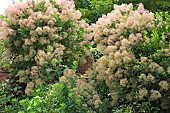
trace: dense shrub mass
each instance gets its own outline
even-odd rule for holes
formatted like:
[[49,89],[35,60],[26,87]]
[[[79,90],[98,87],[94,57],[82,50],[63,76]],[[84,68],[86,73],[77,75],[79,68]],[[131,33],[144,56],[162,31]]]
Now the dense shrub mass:
[[9,102],[12,96],[8,95],[8,92],[6,90],[7,86],[8,88],[7,84],[1,82],[0,87],[0,98],[1,96],[0,101],[0,108],[1,108],[0,112],[4,111],[6,107],[6,103]]
[[102,16],[102,14],[106,14],[112,11],[113,10],[114,2],[111,0],[75,0],[76,9],[80,10],[82,12],[82,16],[81,18],[85,20],[86,20],[87,23],[91,24],[96,22],[98,18]]
[[132,3],[136,5],[140,3],[144,3],[143,4],[146,8],[147,9],[155,13],[155,12],[164,11],[169,11],[170,13],[170,4],[169,0],[115,0],[113,1],[117,4],[123,4],[121,3],[127,4]]
[[[124,1],[83,0],[75,0],[75,5],[72,0],[51,0],[47,1],[43,0],[37,1],[30,0],[23,2],[16,3],[12,6],[6,9],[4,14],[0,18],[1,36],[3,39],[0,44],[0,62],[1,66],[9,70],[9,76],[0,83],[0,112],[5,113],[65,113],[141,113],[170,113],[170,43],[169,39],[170,33],[170,16],[168,12],[159,12],[153,13],[149,11],[152,6],[145,10],[143,4],[135,5],[129,4],[113,5]],[[81,20],[82,17],[87,21]],[[91,25],[89,26],[86,21]],[[75,8],[80,10],[75,10]]]
[[47,113],[84,113],[88,112],[82,106],[83,101],[82,98],[77,98],[77,100],[75,100],[74,96],[74,92],[72,91],[70,86],[66,86],[66,84],[55,83],[54,85],[50,85],[45,87],[45,88],[41,86],[41,89],[37,89],[35,93],[36,93],[35,97],[34,97],[31,99],[25,99],[20,101],[20,103],[22,106],[20,110],[20,113],[26,113],[24,112],[33,113],[31,112],[38,113],[42,113],[40,112]]
[[[131,4],[127,5],[124,4],[120,6],[115,5],[114,11],[98,19],[97,24],[92,24],[89,28],[90,34],[86,37],[92,41],[96,44],[98,50],[105,54],[100,58],[97,61],[94,65],[94,69],[88,72],[87,73],[88,82],[82,82],[86,80],[78,81],[77,86],[81,89],[79,94],[83,95],[87,98],[88,102],[87,103],[89,107],[96,108],[97,112],[108,112],[116,106],[120,106],[126,104],[131,105],[134,111],[141,111],[143,110],[148,112],[151,111],[153,112],[157,109],[161,110],[165,110],[169,109],[169,78],[169,70],[170,58],[165,55],[170,51],[169,48],[165,49],[168,45],[165,41],[165,34],[169,32],[169,20],[163,21],[162,17],[157,15],[156,19],[154,19],[154,14],[144,9],[143,5],[141,3],[135,11],[134,11]],[[147,106],[154,106],[154,108],[150,109],[151,108]],[[156,105],[161,102],[160,106]],[[91,90],[86,91],[86,88]],[[162,60],[155,60],[160,58]],[[106,108],[103,109],[104,104]],[[82,91],[84,85],[84,91]],[[80,83],[83,84],[83,87]]]
[[145,7],[147,9],[155,13],[157,12],[164,11],[169,11],[170,13],[170,4],[169,0],[75,0],[76,9],[80,10],[82,13],[82,18],[86,20],[87,22],[91,24],[96,22],[100,16],[101,17],[104,14],[110,13],[113,9],[114,4],[120,4],[118,5],[124,4],[128,4],[132,3],[134,6],[134,10],[137,6],[138,8],[139,3],[142,3]]
[[41,1],[36,2],[31,0],[32,1],[18,3],[13,6],[6,9],[5,14],[2,20],[2,37],[6,40],[7,44],[5,45],[4,58],[8,59],[10,65],[9,65],[11,88],[14,92],[18,95],[24,91],[27,95],[33,87],[42,82],[50,83],[58,79],[62,74],[62,69],[66,67],[76,68],[78,62],[78,58],[83,55],[83,47],[81,47],[83,39],[82,34],[85,31],[82,29],[88,25],[82,20],[80,20],[81,15],[80,11],[74,9],[75,6],[73,1],[65,0],[56,0],[58,1],[50,0],[49,2]]

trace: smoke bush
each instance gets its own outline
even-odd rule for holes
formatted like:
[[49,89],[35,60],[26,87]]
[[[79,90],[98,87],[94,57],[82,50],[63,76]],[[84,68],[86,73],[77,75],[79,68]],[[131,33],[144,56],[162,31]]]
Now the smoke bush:
[[[95,44],[98,50],[103,53],[103,56],[97,60],[93,67],[93,70],[87,71],[86,80],[78,80],[77,83],[80,88],[80,95],[84,95],[87,99],[87,106],[91,107],[95,110],[99,112],[108,112],[116,106],[126,105],[127,104],[132,105],[134,110],[140,111],[141,110],[150,111],[151,109],[147,107],[148,105],[155,106],[152,110],[154,111],[157,106],[161,109],[169,109],[168,105],[170,105],[168,101],[170,88],[170,82],[168,78],[169,74],[169,70],[170,58],[166,56],[169,50],[168,45],[165,41],[165,34],[169,31],[169,27],[165,27],[165,20],[158,20],[158,17],[154,18],[154,14],[144,9],[144,5],[140,4],[136,10],[132,10],[132,4],[127,5],[123,4],[119,6],[117,5],[114,6],[114,11],[102,16],[102,18],[99,18],[96,24],[92,24],[88,29],[89,34],[86,34],[86,39]],[[160,106],[157,105],[157,103],[161,102]],[[86,90],[87,87],[86,84],[90,90]],[[137,106],[139,105],[143,106],[140,108]],[[163,33],[159,32],[163,30]],[[83,92],[83,86],[85,86]],[[151,103],[149,104],[143,104],[145,103]],[[80,85],[80,83],[85,85]],[[78,91],[79,88],[75,90]],[[162,60],[155,60],[160,59]]]
[[79,58],[84,54],[83,41],[83,37],[84,28],[88,26],[84,20],[80,20],[81,15],[80,11],[74,9],[75,5],[73,1],[67,0],[49,0],[49,3],[44,0],[35,2],[34,0],[30,0],[25,2],[16,3],[5,10],[5,12],[2,17],[1,22],[2,30],[1,35],[6,41],[5,50],[3,54],[4,58],[8,60],[9,65],[11,88],[16,95],[24,92],[29,95],[31,89],[40,83],[45,83],[53,82],[59,78],[62,74],[62,71],[64,67],[76,68],[76,63],[79,63]]

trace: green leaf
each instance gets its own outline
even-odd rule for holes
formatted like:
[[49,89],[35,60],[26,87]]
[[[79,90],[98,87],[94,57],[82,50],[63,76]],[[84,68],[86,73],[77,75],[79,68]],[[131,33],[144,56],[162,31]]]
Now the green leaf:
[[12,22],[13,21],[9,18],[7,18],[7,21],[10,25]]
[[6,17],[2,15],[1,16],[0,14],[0,19],[2,19]]
[[17,113],[26,113],[24,111],[20,111]]
[[30,106],[28,106],[27,110],[31,110],[33,108]]
[[76,68],[78,67],[78,62],[77,61],[73,61],[73,67]]
[[40,93],[40,91],[42,90],[38,89],[37,88],[36,93]]
[[41,112],[41,107],[40,107],[36,109],[39,110],[37,111]]
[[34,106],[37,106],[37,102],[35,100],[34,102]]
[[65,107],[67,105],[65,103],[61,103],[60,105],[61,107]]

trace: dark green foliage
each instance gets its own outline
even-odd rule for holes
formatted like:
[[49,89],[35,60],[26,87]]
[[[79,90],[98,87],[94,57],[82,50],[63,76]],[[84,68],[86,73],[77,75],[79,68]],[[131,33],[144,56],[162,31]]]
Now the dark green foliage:
[[84,19],[89,23],[95,23],[98,19],[98,18],[102,16],[102,14],[106,14],[112,11],[114,7],[114,4],[120,4],[118,5],[125,4],[129,4],[131,3],[135,6],[133,7],[137,7],[138,4],[141,3],[145,6],[145,8],[155,13],[155,12],[166,11],[170,12],[170,0],[75,0],[76,9],[80,10],[82,14],[82,19]]
[[2,83],[0,85],[0,110],[1,108],[0,112],[2,112],[2,111],[5,107],[6,103],[10,101],[11,97],[11,96],[6,94],[8,93],[4,90],[6,90],[6,86],[5,88],[6,84]]
[[8,90],[9,89],[8,85],[4,82],[1,81],[0,86],[0,113],[17,113],[17,111],[20,106],[18,102],[18,99],[15,99],[13,95],[14,94],[9,93]]
[[115,4],[123,4],[121,3],[127,4],[131,3],[135,5],[140,4],[138,3],[142,3],[145,7],[147,9],[153,12],[164,11],[170,11],[170,0],[114,0]]
[[[166,40],[169,38],[166,34],[170,33],[170,26],[169,28],[170,22],[170,15],[166,12],[159,12],[161,13],[156,13],[155,16],[155,26],[154,30],[151,31],[153,32],[146,32],[144,37],[145,37],[143,41],[138,42],[138,44],[134,45],[132,45],[132,50],[136,56],[138,58],[142,56],[143,56],[147,57],[152,55],[160,50],[165,48],[168,47],[169,42]],[[161,23],[163,24],[160,24]]]
[[98,20],[98,18],[102,16],[104,14],[106,14],[112,11],[114,6],[114,5],[112,0],[75,0],[76,9],[80,10],[82,14],[82,19],[85,19],[89,24],[94,23]]

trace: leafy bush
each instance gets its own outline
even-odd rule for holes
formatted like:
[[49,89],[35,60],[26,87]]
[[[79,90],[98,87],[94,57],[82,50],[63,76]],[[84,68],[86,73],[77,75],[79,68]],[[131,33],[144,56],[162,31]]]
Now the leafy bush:
[[0,38],[0,71],[5,71],[3,70],[7,71],[6,67],[8,66],[7,62],[5,58],[3,58],[3,53],[5,49],[5,43],[6,43],[3,38]]
[[75,6],[73,1],[66,0],[60,1],[50,0],[49,2],[45,2],[45,0],[40,1],[29,1],[25,2],[17,3],[10,7],[6,9],[4,14],[1,19],[2,23],[2,36],[7,43],[5,45],[5,50],[3,54],[3,57],[8,60],[10,75],[11,90],[15,94],[19,95],[25,92],[28,96],[31,89],[38,84],[42,82],[48,83],[56,81],[62,75],[62,71],[65,67],[76,68],[79,61],[79,57],[83,56],[84,52],[84,48],[82,46],[84,27],[88,26],[87,25],[84,20],[80,20],[81,14],[80,12],[74,9]]
[[155,13],[158,12],[169,11],[170,13],[170,4],[169,0],[114,0],[115,4],[124,4],[122,3],[126,4],[133,3],[135,5],[140,4],[138,3],[142,3],[145,7],[147,9]]
[[98,19],[99,18],[104,14],[110,13],[113,9],[114,8],[114,4],[120,4],[118,5],[125,4],[129,4],[131,3],[135,6],[133,7],[138,7],[139,3],[142,3],[145,7],[147,9],[155,13],[159,11],[169,11],[170,13],[170,4],[169,0],[75,0],[76,9],[80,10],[82,13],[82,18],[86,20],[87,22],[91,24],[96,22]]
[[9,87],[6,82],[9,82],[7,81],[1,81],[0,86],[0,112],[3,113],[13,113],[11,112],[16,113],[17,113],[17,112],[20,107],[19,102],[18,104],[18,99],[14,98],[14,95],[8,92],[9,88]]
[[169,45],[169,38],[167,34],[169,34],[170,32],[170,26],[169,28],[170,20],[170,14],[169,16],[168,12],[159,12],[161,13],[156,13],[155,15],[155,19],[154,21],[155,27],[152,31],[151,33],[145,32],[144,38],[146,39],[144,40],[139,42],[135,45],[131,45],[131,47],[136,57],[138,58],[142,56],[148,57],[156,53],[160,50],[164,48],[167,48]]
[[10,102],[10,100],[12,96],[9,95],[8,96],[5,88],[6,84],[5,83],[1,83],[0,86],[0,107],[1,111],[0,112],[1,112],[5,109],[7,101],[8,102]]
[[106,14],[112,11],[113,9],[113,1],[111,0],[75,0],[76,9],[80,10],[82,13],[82,19],[86,20],[89,24],[95,23],[98,19],[100,17],[104,14]]
[[[169,110],[169,101],[170,83],[168,75],[170,74],[169,71],[170,58],[166,55],[169,51],[168,44],[166,41],[166,33],[168,33],[170,29],[168,25],[169,25],[169,17],[167,13],[160,15],[158,13],[154,19],[154,14],[145,10],[142,4],[138,6],[137,10],[132,10],[132,4],[126,5],[124,4],[120,6],[115,5],[115,10],[110,13],[99,18],[96,24],[92,24],[88,29],[91,33],[88,35],[86,35],[88,40],[94,41],[97,46],[98,51],[103,52],[103,56],[97,60],[97,61],[94,65],[94,69],[88,71],[86,77],[82,79],[76,81],[78,89],[75,91],[80,90],[78,95],[83,95],[87,100],[87,105],[95,111],[100,112],[108,112],[116,107],[120,108],[124,111],[120,106],[128,105],[129,103],[131,111],[144,112],[158,112],[162,111],[164,112]],[[158,103],[162,103],[159,106]],[[85,89],[90,89],[88,91]],[[89,38],[91,35],[91,39]]]
[[4,50],[4,42],[2,38],[0,40],[0,59],[2,56],[2,54]]
[[42,86],[38,89],[36,89],[35,95],[33,98],[29,99],[28,98],[20,101],[20,103],[23,107],[23,110],[20,110],[19,113],[33,113],[31,112],[38,113],[42,112],[45,113],[81,113],[85,113],[89,112],[87,111],[83,108],[83,100],[80,98],[75,99],[74,96],[74,94],[70,86],[66,86],[65,84],[57,83],[53,84],[55,85],[50,85],[44,89]]

